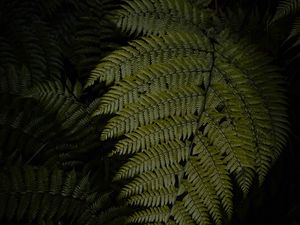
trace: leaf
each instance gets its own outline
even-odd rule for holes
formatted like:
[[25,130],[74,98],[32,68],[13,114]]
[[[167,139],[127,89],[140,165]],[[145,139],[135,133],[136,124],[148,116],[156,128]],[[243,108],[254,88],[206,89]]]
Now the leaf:
[[[126,1],[121,10],[116,10],[115,22],[121,29],[132,34],[145,35],[106,56],[91,73],[85,87],[92,85],[98,80],[108,87],[108,91],[99,98],[99,105],[93,116],[104,115],[109,118],[101,131],[100,140],[115,143],[111,155],[125,156],[125,161],[114,177],[115,181],[123,180],[119,197],[136,210],[129,218],[129,222],[135,223],[164,224],[222,224],[231,218],[234,210],[233,199],[238,188],[245,196],[257,181],[261,184],[286,143],[288,130],[285,93],[282,83],[282,78],[277,67],[271,64],[272,59],[261,52],[246,40],[235,38],[230,31],[225,30],[218,33],[214,27],[212,31],[207,27],[208,23],[201,24],[197,16],[203,16],[213,24],[214,16],[207,14],[207,9],[179,0],[159,1]],[[201,11],[197,14],[193,14],[197,10]]]

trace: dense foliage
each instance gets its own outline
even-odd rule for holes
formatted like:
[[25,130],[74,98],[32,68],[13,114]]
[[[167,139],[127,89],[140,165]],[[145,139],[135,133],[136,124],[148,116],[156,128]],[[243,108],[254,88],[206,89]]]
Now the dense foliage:
[[73,225],[86,224],[177,224],[181,225],[240,224],[299,224],[300,185],[297,148],[299,144],[298,118],[299,50],[299,0],[270,1],[190,0],[128,0],[124,1],[102,0],[55,0],[51,1],[29,0],[1,0],[0,5],[0,103],[0,221],[4,224]]

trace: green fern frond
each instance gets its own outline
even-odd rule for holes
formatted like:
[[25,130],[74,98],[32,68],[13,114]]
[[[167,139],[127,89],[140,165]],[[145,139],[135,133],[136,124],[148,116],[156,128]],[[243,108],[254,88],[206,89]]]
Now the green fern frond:
[[9,64],[6,66],[1,68],[0,71],[0,93],[3,94],[7,94],[11,95],[18,96],[22,95],[30,86],[31,88],[32,82],[30,72],[27,70],[29,69],[24,66],[23,65],[20,69],[15,66]]
[[[82,200],[86,197],[84,195],[80,196],[74,196],[74,190],[79,182],[76,179],[75,173],[70,173],[66,179],[63,178],[63,173],[57,169],[50,174],[45,168],[40,168],[39,171],[31,167],[28,167],[23,170],[19,168],[14,168],[7,170],[1,172],[1,205],[3,206],[0,214],[2,218],[6,218],[10,220],[15,216],[18,222],[23,218],[27,217],[31,220],[40,219],[49,219],[53,218],[60,219],[65,214],[73,214],[68,210],[74,210],[74,207],[69,207],[73,204],[80,208],[82,204]],[[58,207],[61,203],[66,207]],[[43,204],[43,208],[39,208],[41,204]]]
[[[34,78],[34,82],[37,81],[37,82],[49,77],[58,78],[60,73],[61,73],[63,64],[62,60],[61,51],[53,35],[49,38],[49,32],[51,35],[51,31],[44,26],[43,22],[39,21],[32,22],[28,20],[26,24],[30,24],[31,28],[28,28],[28,25],[23,24],[26,20],[19,23],[21,24],[10,24],[10,26],[15,27],[11,33],[8,27],[4,34],[8,34],[5,38],[7,43],[11,46],[7,50],[12,52],[4,54],[6,55],[9,54],[18,62],[14,64],[26,65]],[[6,60],[1,61],[1,66],[6,66],[9,62],[5,59]],[[6,58],[1,56],[1,58]],[[18,43],[17,45],[14,43]]]
[[[57,80],[51,80],[49,81],[43,82],[36,84],[29,90],[25,93],[24,92],[24,97],[33,98],[33,99],[37,99],[40,103],[47,111],[51,112],[55,112],[59,109],[58,105],[63,106],[64,105],[64,101],[69,103],[68,105],[63,107],[61,111],[65,111],[64,112],[68,109],[71,110],[72,109],[76,106],[71,107],[70,104],[74,104],[75,105],[79,108],[80,103],[77,100],[71,91],[69,86],[64,86],[61,81]],[[71,115],[68,112],[67,115],[60,115],[64,120],[63,116],[67,117]],[[79,109],[78,109],[75,111],[83,111]],[[58,113],[61,114],[63,113]]]
[[200,165],[199,166],[197,160],[198,156],[190,159],[190,161],[186,164],[185,169],[185,173],[187,174],[187,178],[188,184],[183,183],[184,188],[186,189],[188,193],[185,197],[189,198],[194,201],[195,207],[201,207],[207,208],[209,214],[207,216],[211,215],[213,219],[216,224],[221,224],[222,213],[221,212],[221,204],[216,192],[207,175]]
[[207,7],[214,1],[210,0],[189,0],[190,3],[194,6],[200,7],[203,8]]
[[116,7],[112,0],[107,1],[92,1],[87,2],[89,7],[88,14],[81,17],[76,33],[77,35],[75,42],[75,47],[74,57],[76,60],[76,65],[81,73],[80,76],[86,75],[86,73],[91,71],[101,58],[102,58],[112,51],[121,46],[120,45],[126,37],[116,29],[114,25],[104,16],[109,12],[110,8]]
[[6,104],[6,106],[2,108],[0,115],[0,144],[3,157],[5,158],[8,164],[15,161],[25,162],[38,153],[40,153],[51,149],[49,141],[52,140],[53,142],[57,141],[57,135],[59,135],[59,124],[55,121],[53,121],[53,117],[47,115],[43,115],[43,111],[31,101],[2,98],[1,102]]
[[140,175],[133,179],[133,181],[126,185],[126,187],[121,191],[119,196],[120,198],[124,198],[138,194],[146,194],[143,192],[154,190],[154,191],[159,190],[160,190],[165,187],[166,188],[170,188],[175,185],[176,180],[176,176],[177,176],[183,172],[181,167],[180,164],[174,164],[172,165],[164,168],[160,168],[153,171],[142,173]]
[[[135,131],[125,135],[127,137],[119,141],[116,145],[116,152],[120,154],[128,154],[138,152],[138,151],[152,147],[158,144],[182,138],[185,139],[189,138],[193,134],[195,134],[197,127],[197,116],[189,115],[184,117],[172,117],[165,119],[161,119],[150,125],[140,127]],[[100,137],[104,140],[109,138],[105,133]]]
[[191,215],[192,222],[191,224],[201,224],[212,224],[211,220],[209,217],[208,209],[205,206],[202,199],[198,196],[196,195],[186,194],[182,201],[182,210],[184,210],[190,215]]
[[127,1],[122,5],[123,9],[116,11],[113,20],[115,23],[121,30],[126,32],[145,35],[154,34],[162,34],[171,31],[186,31],[199,32],[201,29],[209,27],[211,22],[211,18],[213,14],[210,10],[199,10],[199,8],[195,7],[187,1],[177,0],[168,0],[164,1],[160,0],[156,1],[146,0],[141,1]]
[[273,17],[270,23],[274,23],[284,18],[289,17],[293,19],[292,23],[285,24],[288,28],[289,33],[283,41],[284,46],[283,50],[283,54],[288,57],[287,58],[286,63],[290,64],[299,57],[299,54],[298,54],[294,52],[297,48],[299,46],[300,40],[299,42],[300,26],[299,16],[298,14],[300,11],[300,4],[299,0],[281,0]]
[[164,90],[167,84],[170,89],[176,88],[180,85],[184,86],[192,83],[195,85],[201,85],[206,77],[207,79],[211,65],[211,61],[210,57],[205,58],[187,57],[182,58],[176,58],[170,62],[153,64],[153,65],[140,71],[133,77],[129,76],[118,82],[118,85],[114,86],[101,97],[99,109],[94,112],[94,115],[103,114],[111,114],[121,110],[126,104],[138,102],[139,96],[152,92]]
[[280,1],[275,14],[273,18],[272,19],[271,23],[275,22],[284,17],[294,15],[299,11],[300,3],[298,0],[282,0]]
[[[288,130],[286,111],[286,101],[278,69],[271,65],[271,60],[246,41],[234,39],[227,30],[211,36],[207,29],[194,31],[188,26],[189,32],[183,32],[180,21],[177,25],[162,17],[162,24],[167,22],[176,27],[172,33],[167,33],[168,30],[160,27],[161,32],[158,36],[150,35],[139,40],[130,42],[128,46],[114,52],[102,60],[92,72],[86,86],[92,85],[97,81],[103,82],[111,88],[100,100],[100,106],[93,115],[107,114],[111,116],[101,133],[101,140],[115,139],[116,143],[112,154],[128,155],[128,161],[116,172],[115,180],[126,179],[119,196],[135,207],[141,208],[130,217],[129,222],[141,223],[188,224],[223,224],[225,215],[230,218],[233,213],[233,187],[237,186],[246,195],[257,178],[261,184],[286,142]],[[148,1],[132,1],[126,3],[123,10],[117,11],[121,19],[117,22],[122,30],[146,34],[154,34],[146,23],[151,19],[152,24],[160,23],[159,17],[149,16],[158,4],[168,4],[160,9],[171,8],[172,17],[191,10],[180,1]],[[193,102],[193,96],[197,96]]]
[[64,136],[68,137],[76,135],[75,134],[79,135],[78,138],[85,136],[92,130],[91,121],[88,116],[93,108],[93,106],[89,107],[83,104],[74,96],[74,92],[78,92],[76,85],[72,91],[73,87],[64,87],[60,81],[55,80],[53,81],[43,82],[35,85],[23,95],[28,98],[36,99],[39,103],[46,111],[55,115],[58,121],[60,121],[61,126],[66,129]]
[[199,114],[202,110],[202,106],[201,102],[204,100],[204,96],[200,88],[196,86],[191,86],[187,87],[181,87],[174,91],[155,92],[151,92],[151,94],[140,97],[137,102],[129,105],[129,106],[118,112],[118,116],[111,119],[105,127],[102,134],[109,137],[116,136],[120,136],[123,134],[134,131],[135,129],[139,127],[148,125],[159,119],[165,118],[169,116],[180,116],[194,113]]
[[57,169],[50,171],[43,167],[12,167],[2,169],[0,175],[1,179],[0,184],[0,197],[1,201],[0,212],[0,218],[9,221],[28,221],[32,222],[39,221],[52,221],[56,223],[61,220],[69,219],[77,224],[95,224],[99,223],[106,224],[114,224],[115,215],[123,216],[123,220],[119,221],[121,225],[125,223],[124,217],[128,211],[127,207],[118,207],[111,204],[110,193],[105,193],[102,195],[91,193],[89,182],[87,176],[81,177],[74,171],[67,173]]
[[[7,164],[16,161],[26,163],[37,162],[41,163],[47,161],[47,165],[62,165],[69,167],[72,165],[78,165],[83,163],[82,154],[99,147],[100,143],[95,132],[96,128],[89,116],[95,109],[96,101],[87,106],[79,102],[73,94],[74,90],[70,90],[66,88],[58,81],[54,81],[32,84],[27,79],[27,71],[22,72],[11,71],[15,74],[10,77],[6,73],[1,77],[4,81],[1,88],[2,96],[0,100],[5,107],[3,107],[0,116],[0,147]],[[13,80],[9,80],[13,77],[17,78]]]
[[297,36],[299,36],[300,32],[300,17],[296,17],[294,23],[293,23],[289,38]]
[[149,208],[143,211],[139,211],[134,213],[130,218],[129,216],[128,222],[139,223],[159,222],[161,221],[166,223],[169,212],[169,211],[168,207],[164,206],[165,207],[157,207]]
[[159,37],[155,36],[145,37],[139,40],[136,40],[130,43],[128,47],[124,47],[119,50],[117,50],[103,59],[92,72],[85,86],[86,87],[93,85],[97,81],[105,81],[107,85],[131,75],[151,64],[157,63],[161,63],[180,56],[184,57],[192,55],[205,55],[211,52],[212,48],[208,38],[202,35],[191,33],[170,33]]
[[132,205],[143,205],[147,207],[153,206],[151,207],[161,206],[169,204],[174,204],[175,200],[174,196],[176,196],[177,192],[176,187],[166,188],[163,187],[158,190],[153,191],[149,191],[145,193],[139,195],[135,195],[132,197],[128,199],[128,203]]
[[[277,87],[282,85],[278,69],[269,65],[269,59],[263,55],[259,56],[254,48],[242,54],[241,48],[231,48],[228,46],[224,45],[225,49],[220,49],[221,54],[224,55],[226,61],[231,63],[242,72],[246,79],[242,84],[240,80],[236,86],[241,92],[240,98],[243,102],[244,107],[254,108],[251,110],[245,110],[250,113],[247,119],[252,127],[253,134],[256,136],[256,146],[260,152],[256,155],[258,162],[258,171],[261,182],[270,168],[266,165],[271,165],[273,161],[277,158],[286,142],[288,127],[287,120],[287,116],[285,109],[286,102],[285,97]],[[226,72],[226,67],[230,68],[226,66],[221,69]],[[233,71],[231,70],[228,74],[233,74]],[[250,93],[250,89],[253,89],[251,95]],[[231,61],[234,56],[235,61]],[[269,129],[271,133],[265,130]],[[248,83],[248,87],[244,86]],[[242,42],[240,46],[244,45]],[[267,76],[262,74],[269,74]]]
[[147,151],[137,153],[133,157],[129,159],[129,161],[122,166],[115,176],[115,180],[130,178],[147,171],[151,171],[157,168],[167,167],[174,164],[187,160],[189,153],[189,143],[185,143],[177,140],[159,145],[155,145],[153,148],[147,149]]
[[199,137],[199,138],[195,140],[195,146],[192,154],[200,158],[198,162],[202,169],[205,175],[211,179],[207,183],[211,183],[216,191],[221,200],[223,206],[228,215],[232,215],[233,207],[232,202],[233,196],[232,189],[233,191],[230,175],[226,168],[226,165],[223,160],[223,157],[217,149],[209,144],[208,140],[203,137]]

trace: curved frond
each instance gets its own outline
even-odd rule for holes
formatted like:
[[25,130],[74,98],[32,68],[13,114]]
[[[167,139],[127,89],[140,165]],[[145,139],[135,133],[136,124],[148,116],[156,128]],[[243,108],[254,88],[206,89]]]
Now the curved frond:
[[[87,187],[83,189],[84,194],[79,196],[74,195],[74,191],[78,186],[78,182],[76,178],[76,174],[74,172],[69,174],[64,179],[62,171],[56,170],[50,173],[44,168],[40,168],[37,170],[31,167],[28,167],[23,170],[19,168],[13,168],[7,171],[1,171],[1,200],[2,209],[0,214],[2,218],[12,219],[14,216],[19,222],[22,218],[27,217],[31,220],[40,219],[50,219],[54,218],[59,219],[66,214],[76,217],[77,215],[73,213],[84,205],[85,205],[84,200],[87,196]],[[61,203],[64,207],[60,207]],[[42,209],[39,205],[43,205]],[[71,207],[71,205],[75,205],[75,207]]]
[[299,11],[300,7],[300,2],[297,0],[283,0],[279,1],[279,6],[278,4],[276,12],[275,14],[273,18],[272,17],[272,22],[278,21],[278,20],[283,18],[284,17],[294,15]]
[[189,143],[185,143],[177,140],[174,141],[165,143],[166,144],[156,145],[152,148],[151,148],[146,151],[137,153],[133,157],[129,159],[129,161],[122,166],[115,176],[115,180],[123,179],[133,177],[138,174],[148,171],[155,170],[156,168],[167,167],[174,164],[187,160],[189,153]]
[[[170,117],[172,118],[158,120],[153,124],[140,127],[135,131],[125,135],[127,137],[119,141],[116,145],[116,152],[120,154],[126,154],[138,152],[138,151],[149,148],[158,144],[182,138],[186,139],[192,136],[196,132],[197,126],[197,116],[190,115],[183,117]],[[106,134],[102,135],[102,139],[110,138]]]
[[[112,206],[110,202],[110,197],[108,193],[102,195],[92,194],[87,176],[81,177],[74,171],[67,173],[57,169],[50,171],[43,167],[12,167],[7,169],[2,169],[0,175],[0,197],[1,201],[0,214],[0,219],[5,219],[9,221],[14,219],[18,222],[27,220],[31,222],[36,221],[53,221],[53,223],[57,223],[61,220],[68,218],[78,224],[95,224],[99,222],[107,224],[114,224],[114,220],[116,215],[120,216],[129,211],[126,207],[122,207]],[[124,224],[124,220],[119,223]]]
[[92,85],[97,81],[105,81],[107,85],[115,81],[118,81],[137,72],[147,66],[156,63],[161,63],[180,56],[184,57],[192,55],[205,55],[211,52],[212,48],[208,38],[202,35],[191,33],[169,33],[165,35],[145,37],[139,40],[132,41],[128,46],[115,51],[103,59],[101,61],[92,72],[85,86],[87,87]]
[[135,213],[130,217],[129,216],[128,222],[140,223],[159,222],[159,221],[166,222],[168,214],[168,207],[152,207],[154,208],[149,208],[143,211],[139,211]]
[[292,37],[299,36],[300,34],[300,17],[296,17],[296,18],[293,24],[291,32],[289,38]]
[[193,85],[201,85],[208,76],[211,65],[211,57],[200,58],[192,57],[186,57],[182,58],[176,58],[170,62],[154,64],[140,71],[133,77],[125,77],[109,90],[101,97],[99,109],[93,115],[104,114],[111,114],[121,110],[126,105],[130,103],[136,103],[141,95],[143,96],[151,92],[164,90],[167,84],[169,89],[175,89],[180,85],[184,86],[189,85],[193,81]]
[[202,110],[202,104],[204,97],[201,89],[195,86],[191,86],[187,87],[181,87],[173,91],[156,92],[152,92],[148,95],[144,95],[138,99],[137,103],[130,104],[129,106],[118,112],[118,117],[115,117],[108,121],[108,123],[105,128],[102,132],[102,134],[109,137],[116,136],[120,136],[123,134],[134,131],[137,127],[145,126],[152,123],[156,120],[164,118],[171,116],[179,116],[189,114],[199,114]]
[[[145,1],[127,1],[121,10],[116,11],[117,18],[116,23],[122,30],[149,36],[130,42],[128,46],[113,52],[102,60],[91,74],[86,86],[92,85],[97,81],[103,82],[110,88],[99,100],[99,106],[93,115],[106,115],[110,117],[101,132],[101,141],[111,140],[116,142],[112,154],[127,155],[128,159],[115,175],[115,180],[126,180],[119,196],[138,210],[129,217],[129,222],[140,223],[191,224],[224,224],[224,216],[231,217],[233,213],[234,186],[239,188],[243,194],[247,194],[257,178],[261,185],[268,172],[280,153],[286,142],[288,130],[286,103],[281,77],[277,68],[271,64],[271,59],[244,40],[238,40],[225,31],[211,35],[209,29],[201,24],[193,12],[197,9],[205,14],[207,10],[179,0],[161,1]],[[197,25],[197,30],[193,30],[193,19]],[[166,24],[170,25],[171,32],[166,28]],[[190,20],[190,25],[181,26]],[[213,16],[208,16],[210,21],[214,20]],[[154,24],[160,32],[153,29]]]
[[212,18],[213,12],[207,9],[205,10],[200,10],[192,4],[187,1],[179,0],[160,0],[156,1],[146,0],[140,1],[127,1],[122,5],[123,9],[115,12],[115,17],[113,19],[118,27],[127,32],[145,35],[163,33],[170,31],[187,31],[198,32],[204,28],[207,28],[210,24]]

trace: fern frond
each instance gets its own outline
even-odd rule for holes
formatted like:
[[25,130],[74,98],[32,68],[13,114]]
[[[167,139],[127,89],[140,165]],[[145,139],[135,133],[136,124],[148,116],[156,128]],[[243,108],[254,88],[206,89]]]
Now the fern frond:
[[187,178],[188,184],[183,183],[183,185],[187,190],[188,194],[184,197],[190,198],[194,203],[196,207],[200,207],[207,208],[209,214],[207,216],[211,215],[213,219],[216,224],[221,224],[222,213],[221,212],[221,206],[220,201],[214,188],[206,174],[202,169],[202,167],[198,165],[197,158],[195,157],[190,159],[190,160],[185,167],[185,173],[187,174]]
[[147,171],[155,170],[157,168],[167,167],[174,164],[187,160],[189,153],[189,143],[185,143],[177,140],[159,145],[155,145],[153,148],[147,149],[147,151],[137,153],[126,163],[121,167],[115,176],[114,180],[124,179],[129,178]]
[[15,96],[19,96],[23,94],[32,84],[30,72],[27,70],[29,69],[24,66],[23,65],[20,69],[13,65],[8,64],[8,65],[0,69],[0,93],[5,94],[13,95]]
[[[63,127],[65,122],[69,127],[71,122],[77,121],[83,118],[76,118],[83,114],[84,108],[82,104],[76,99],[72,92],[59,81],[54,79],[53,81],[43,82],[34,85],[29,91],[25,93],[25,97],[32,98],[38,100],[45,110],[52,113],[57,113],[58,119],[62,121]],[[85,123],[87,122],[83,121],[79,124]]]
[[128,218],[128,222],[139,223],[159,222],[161,221],[166,223],[169,211],[169,210],[167,206],[162,206],[164,207],[157,207],[149,208],[145,210],[136,212],[130,217]]
[[153,64],[153,65],[142,70],[133,77],[127,77],[117,83],[119,85],[114,86],[101,97],[100,102],[100,107],[94,113],[94,115],[103,114],[111,114],[121,110],[126,105],[130,103],[136,103],[140,96],[151,92],[163,90],[165,89],[167,84],[169,89],[174,89],[180,85],[185,86],[192,84],[195,85],[201,85],[208,76],[211,65],[211,58],[183,57],[185,58],[176,58],[170,62]]
[[209,6],[213,1],[211,0],[189,0],[190,3],[194,6],[200,7],[201,8],[205,8]]
[[167,205],[170,204],[174,204],[177,191],[175,187],[167,188],[162,187],[158,190],[154,191],[149,191],[139,195],[135,195],[132,197],[128,198],[128,203],[132,205],[143,205],[147,207],[153,206],[152,207]]
[[31,82],[27,83],[26,77],[27,75],[26,70],[21,72],[12,71],[17,78],[13,83],[7,75],[1,77],[4,81],[0,91],[2,94],[0,101],[4,106],[0,114],[0,146],[2,150],[3,156],[8,165],[12,162],[35,163],[41,164],[47,161],[47,165],[57,165],[69,167],[72,165],[78,165],[83,163],[83,154],[98,147],[100,143],[95,131],[96,129],[89,116],[95,109],[96,101],[87,106],[79,102],[73,94],[74,90],[70,90],[66,88],[58,81],[54,81],[32,84]]
[[41,105],[44,110],[53,115],[59,123],[63,130],[64,143],[65,145],[70,144],[76,145],[79,150],[83,149],[87,150],[92,149],[99,146],[99,142],[98,142],[94,131],[96,129],[91,120],[89,116],[94,109],[95,105],[95,102],[88,106],[82,103],[74,96],[79,91],[74,87],[70,86],[64,87],[60,81],[55,80],[41,83],[35,85],[29,90],[25,94],[26,98],[34,99]]
[[199,10],[199,8],[195,7],[187,1],[177,0],[170,0],[164,1],[160,0],[156,1],[146,0],[140,1],[126,1],[126,3],[122,5],[123,9],[116,11],[113,19],[118,27],[123,31],[133,34],[133,33],[145,35],[154,34],[162,34],[169,31],[187,31],[198,32],[202,29],[210,26],[210,20],[213,13],[209,10]]
[[300,2],[297,0],[282,0],[280,1],[275,14],[271,21],[272,23],[278,21],[278,20],[283,18],[284,17],[294,15],[299,11],[300,7]]
[[226,168],[226,164],[224,163],[223,158],[219,151],[213,146],[209,145],[208,139],[203,137],[198,137],[195,141],[195,146],[192,154],[199,158],[198,164],[201,165],[203,171],[206,176],[210,178],[209,182],[213,185],[215,190],[220,198],[223,206],[228,215],[232,215],[233,207],[232,198],[233,200],[232,185],[230,175]]
[[[271,67],[268,63],[269,59],[263,55],[259,56],[255,51],[255,47],[243,54],[240,48],[245,44],[241,43],[240,47],[235,48],[231,48],[227,45],[222,45],[226,48],[221,47],[220,52],[226,61],[231,63],[241,71],[245,79],[243,82],[237,80],[238,83],[234,86],[240,90],[239,98],[243,101],[242,105],[243,105],[251,110],[245,110],[250,113],[247,119],[252,127],[253,134],[256,138],[256,147],[259,151],[257,155],[258,172],[260,177],[260,181],[263,180],[271,164],[278,156],[283,146],[285,145],[288,131],[287,117],[285,110],[286,101],[284,94],[279,94],[280,89],[276,88],[282,86],[280,76],[276,67]],[[234,83],[233,71],[228,72],[232,78]],[[224,65],[222,62],[222,70],[226,71]],[[235,61],[232,62],[232,58],[235,54]],[[249,93],[252,88],[252,94]],[[265,61],[261,59],[265,57]],[[269,74],[267,76],[262,74]],[[249,85],[248,87],[244,85]]]
[[31,101],[3,98],[1,100],[6,106],[2,108],[0,115],[0,143],[2,154],[8,164],[15,161],[27,161],[37,153],[44,152],[45,149],[50,150],[49,141],[52,140],[53,142],[57,141],[57,135],[59,135],[60,125],[55,121],[53,121],[53,117],[47,115],[43,115],[43,111]]
[[109,20],[104,17],[111,9],[116,7],[114,1],[109,0],[107,1],[91,1],[87,2],[89,9],[87,15],[82,16],[79,23],[76,34],[78,35],[75,41],[75,51],[76,65],[81,72],[80,76],[86,75],[86,73],[91,71],[101,58],[105,56],[110,52],[118,48],[123,41],[123,39],[126,39],[125,35],[122,35]]
[[[184,225],[193,225],[194,223],[193,217],[190,215],[185,206],[183,202],[181,201],[176,201],[172,208],[172,210],[170,214],[170,216],[174,217],[175,223],[175,224]],[[208,221],[203,220],[201,220],[203,219],[198,217],[197,219],[199,218],[204,225],[208,225],[211,224],[206,222]],[[173,221],[171,220],[169,219],[169,221]]]
[[[157,120],[154,124],[140,127],[135,131],[125,135],[127,137],[119,141],[116,145],[116,152],[120,154],[128,154],[137,152],[143,149],[146,149],[161,143],[183,138],[186,139],[196,132],[197,126],[197,116],[190,115],[183,117],[172,117],[168,119]],[[102,136],[102,139],[106,140],[107,136]]]
[[[58,78],[62,70],[63,65],[61,51],[60,47],[51,31],[43,21],[37,20],[31,21],[30,19],[25,20],[24,18],[30,18],[33,16],[29,16],[23,13],[19,13],[12,11],[13,15],[18,15],[19,16],[23,14],[24,17],[20,20],[20,18],[14,20],[16,24],[12,23],[8,23],[5,28],[5,33],[4,31],[6,41],[11,47],[7,48],[8,51],[12,51],[8,54],[13,55],[13,58],[18,62],[16,63],[26,65],[29,70],[34,78],[34,81],[41,81],[48,77]],[[8,64],[7,60],[5,60],[0,62],[3,67]],[[13,18],[10,15],[9,18]]]
[[97,224],[98,222],[108,224],[115,224],[114,220],[116,216],[123,216],[123,220],[119,220],[120,224],[126,223],[124,217],[128,212],[128,208],[115,206],[111,202],[111,193],[105,193],[102,195],[92,193],[90,189],[89,180],[87,176],[80,176],[74,171],[67,173],[57,169],[50,171],[43,167],[12,167],[2,169],[0,175],[1,179],[0,184],[0,197],[1,201],[0,214],[0,218],[9,221],[14,221],[14,217],[17,222],[24,221],[52,221],[56,223],[61,220],[69,219],[77,224]]
[[300,17],[296,17],[292,26],[292,28],[290,34],[288,38],[294,37],[299,35],[300,33]]
[[126,186],[120,193],[119,197],[121,198],[125,198],[136,194],[140,194],[146,191],[155,190],[159,190],[164,187],[169,188],[175,184],[176,180],[176,176],[182,173],[182,167],[178,164],[174,164],[167,168],[160,168],[156,170],[143,173],[133,179],[133,181],[126,185]]
[[165,35],[145,37],[139,40],[136,40],[130,43],[128,47],[124,47],[119,50],[117,50],[103,59],[92,72],[85,86],[86,87],[93,85],[97,81],[105,81],[107,85],[120,80],[135,73],[141,69],[151,64],[164,62],[173,58],[180,57],[184,57],[192,55],[205,55],[211,52],[212,48],[208,38],[202,35],[191,33],[170,33]]
[[[83,195],[77,198],[72,197],[75,188],[76,188],[78,181],[76,181],[75,173],[70,173],[65,181],[62,172],[58,170],[53,171],[51,175],[45,168],[42,168],[38,171],[32,167],[28,167],[23,170],[19,168],[14,168],[7,171],[1,171],[1,196],[3,207],[0,215],[10,220],[15,216],[18,221],[22,219],[25,215],[25,212],[30,220],[41,219],[51,219],[54,215],[57,220],[67,213],[71,208],[68,207],[73,204],[80,208],[82,204],[82,200],[86,197]],[[65,207],[60,209],[59,203],[63,203]],[[64,201],[71,197],[70,201]],[[39,205],[43,203],[43,209]]]
[[198,196],[196,195],[186,194],[182,201],[184,208],[191,216],[194,225],[196,221],[196,224],[211,224],[211,219],[210,221],[208,210],[205,206],[202,199]]
[[119,136],[126,133],[134,131],[138,127],[145,126],[151,124],[153,121],[171,116],[180,116],[190,114],[199,114],[202,110],[202,103],[204,99],[203,93],[201,92],[201,88],[194,86],[187,87],[182,87],[177,89],[176,91],[152,92],[148,95],[144,95],[138,99],[137,103],[134,103],[122,110],[118,112],[118,117],[115,117],[110,120],[102,132],[102,134],[108,137]]
[[[130,42],[128,46],[114,52],[103,60],[91,74],[86,86],[92,85],[97,81],[104,82],[108,86],[113,85],[100,101],[100,105],[94,115],[111,114],[107,124],[101,132],[101,140],[116,139],[114,154],[128,155],[128,160],[117,172],[115,180],[126,179],[120,194],[129,204],[140,208],[130,217],[129,222],[142,223],[186,224],[223,224],[225,214],[230,218],[233,212],[233,187],[237,186],[244,194],[248,193],[257,176],[261,184],[286,142],[288,128],[284,93],[278,69],[271,65],[271,60],[247,42],[234,39],[227,30],[217,34],[211,35],[207,27],[195,31],[189,26],[189,32],[183,32],[181,18],[176,18],[178,26],[168,18],[181,14],[184,21],[184,15],[192,9],[181,1],[157,1],[128,1],[122,10],[118,11],[120,19],[117,23],[123,30],[150,35],[139,40]],[[171,14],[164,17],[151,16],[165,9],[170,9]],[[150,24],[160,24],[158,33],[146,24],[151,20]],[[165,23],[169,23],[171,28],[178,32],[168,33],[168,29],[163,27]],[[190,101],[192,95],[197,97],[194,102]],[[161,9],[155,8],[161,4]]]

